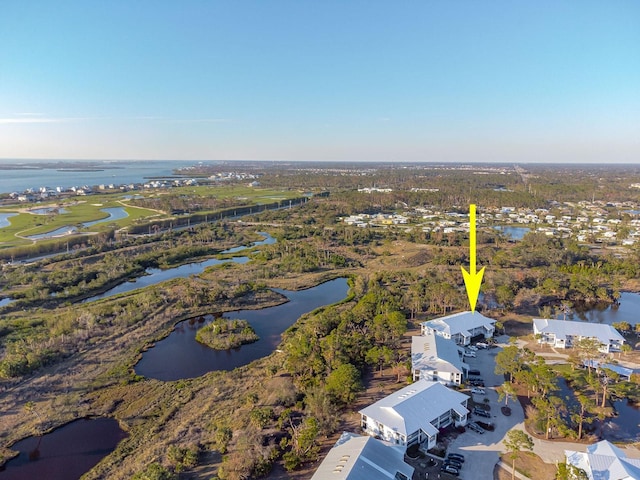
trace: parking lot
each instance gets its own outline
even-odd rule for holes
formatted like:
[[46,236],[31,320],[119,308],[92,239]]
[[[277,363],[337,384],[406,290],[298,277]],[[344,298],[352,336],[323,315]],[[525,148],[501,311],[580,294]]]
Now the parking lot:
[[[479,349],[476,353],[476,357],[466,357],[465,362],[473,369],[478,369],[485,383],[485,395],[466,392],[478,403],[482,403],[485,398],[489,399],[488,407],[492,418],[484,418],[470,413],[469,421],[493,422],[495,426],[495,431],[486,431],[482,434],[475,432],[468,428],[465,432],[457,436],[449,445],[447,453],[462,453],[465,457],[465,462],[460,472],[459,478],[471,480],[475,479],[484,480],[493,480],[493,471],[503,449],[501,442],[507,431],[523,421],[524,417],[521,407],[517,403],[509,404],[513,407],[510,417],[501,413],[500,408],[504,404],[504,400],[499,403],[495,387],[503,384],[503,378],[494,373],[496,355],[501,349],[501,347],[490,349]],[[443,474],[440,478],[454,478]]]

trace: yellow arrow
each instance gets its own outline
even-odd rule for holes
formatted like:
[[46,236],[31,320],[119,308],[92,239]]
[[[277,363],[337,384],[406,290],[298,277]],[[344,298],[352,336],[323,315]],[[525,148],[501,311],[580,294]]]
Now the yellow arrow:
[[476,204],[470,204],[470,269],[468,273],[463,267],[461,267],[471,311],[475,311],[475,309],[482,281],[485,267],[484,267],[478,272],[476,272]]

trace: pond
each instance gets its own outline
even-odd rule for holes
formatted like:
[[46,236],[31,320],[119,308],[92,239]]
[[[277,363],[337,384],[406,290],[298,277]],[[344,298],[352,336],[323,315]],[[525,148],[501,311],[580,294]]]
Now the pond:
[[165,381],[171,381],[183,378],[193,378],[214,370],[231,370],[272,353],[281,342],[281,334],[304,314],[319,307],[335,303],[345,298],[348,292],[348,286],[346,278],[339,278],[305,290],[298,291],[274,290],[288,298],[288,302],[277,306],[256,310],[247,310],[225,313],[222,317],[232,319],[243,319],[249,322],[260,338],[257,342],[242,346],[236,349],[221,351],[212,349],[197,342],[194,337],[197,330],[213,320],[213,315],[206,316],[204,321],[199,322],[193,319],[178,323],[170,335],[145,352],[135,368],[137,374]]
[[75,480],[93,467],[104,457],[113,451],[118,443],[127,436],[120,428],[117,421],[112,418],[98,418],[96,419],[80,419],[67,424],[45,435],[29,437],[14,444],[11,449],[21,452],[18,456],[8,462],[0,473],[2,480],[44,479],[49,480]]
[[[176,278],[184,278],[202,273],[208,267],[231,262],[241,264],[247,263],[250,259],[245,256],[240,256],[227,259],[209,259],[205,261],[185,264],[180,266],[166,269],[152,268],[146,270],[146,274],[131,281],[126,281],[101,294],[85,299],[80,303],[86,303],[153,285]],[[249,246],[244,246],[234,247],[219,253],[221,254],[229,254],[238,252],[256,246],[275,243],[276,239],[264,232],[258,232],[264,237],[264,240],[254,242]]]
[[522,238],[532,230],[526,227],[497,226],[494,228],[510,239],[518,241],[524,239]]
[[11,224],[8,219],[11,217],[18,215],[18,213],[0,213],[0,228],[3,228],[11,225]]
[[614,408],[617,414],[617,416],[607,420],[603,426],[602,431],[602,437],[613,442],[617,441],[632,442],[636,442],[640,441],[640,408],[629,403],[628,399],[623,399],[612,402]]
[[[617,322],[626,321],[632,326],[640,321],[640,294],[628,292],[622,292],[618,305],[613,305],[605,304],[600,307],[593,308],[585,311],[573,311],[567,316],[567,320],[581,320],[595,323],[612,324]],[[563,318],[562,313],[557,318]]]
[[[251,248],[258,246],[275,244],[277,240],[269,235],[268,233],[264,232],[257,232],[264,237],[264,240],[253,242],[251,245]],[[244,250],[250,247],[244,246],[240,246],[236,247],[233,247],[229,249],[222,251],[221,254],[230,254],[239,252]]]
[[29,210],[28,211],[29,213],[39,215],[46,215],[51,213],[56,214],[62,214],[69,213],[69,211],[62,207],[43,207],[41,208],[37,208]]
[[24,237],[26,238],[35,240],[47,238],[58,237],[69,235],[77,232],[77,227],[67,225],[59,228],[55,230],[47,232],[41,234],[37,234]]
[[4,297],[6,298],[0,298],[0,307],[3,307],[10,304],[13,300],[13,299],[9,297]]
[[134,280],[122,283],[101,294],[85,299],[80,303],[86,303],[109,297],[123,293],[139,289],[177,278],[184,278],[202,273],[207,267],[231,262],[241,264],[247,263],[250,258],[243,256],[223,260],[215,259],[211,259],[197,263],[191,263],[168,269],[152,268],[147,269],[145,275]]
[[[635,442],[640,441],[640,409],[630,404],[627,399],[620,399],[611,402],[616,412],[617,416],[608,418],[601,422],[596,421],[592,425],[586,424],[584,426],[585,430],[592,431],[602,439],[606,439],[612,442]],[[567,404],[575,411],[579,411],[580,406],[572,389],[568,386],[566,380],[562,377],[558,377],[558,384],[559,389],[556,395],[564,399]]]
[[128,217],[127,211],[122,207],[111,207],[107,208],[101,209],[101,211],[106,213],[110,216],[101,219],[83,223],[82,226],[86,228],[100,223],[117,221],[118,220]]

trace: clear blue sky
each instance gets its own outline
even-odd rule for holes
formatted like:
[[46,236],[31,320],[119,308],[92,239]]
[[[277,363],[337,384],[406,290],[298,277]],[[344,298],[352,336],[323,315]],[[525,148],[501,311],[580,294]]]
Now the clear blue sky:
[[533,1],[453,0],[356,1],[344,0],[227,0],[108,0],[3,0],[0,4],[0,158],[153,159],[259,159],[367,161],[640,162],[640,1],[540,0]]

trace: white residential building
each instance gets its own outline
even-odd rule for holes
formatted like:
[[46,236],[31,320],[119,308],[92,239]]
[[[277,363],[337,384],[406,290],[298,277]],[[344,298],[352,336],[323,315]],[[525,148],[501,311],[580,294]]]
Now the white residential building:
[[423,335],[429,332],[432,332],[445,338],[454,340],[458,345],[468,345],[473,337],[481,335],[485,338],[489,338],[493,336],[495,329],[495,320],[488,318],[477,312],[466,311],[421,323],[421,331]]
[[460,385],[464,378],[465,372],[468,371],[468,365],[464,363],[460,357],[460,348],[452,341],[433,333],[433,331],[429,331],[424,335],[412,337],[412,346],[411,353],[413,380],[416,381],[422,379],[434,381],[438,381],[444,384],[451,384]]
[[365,480],[378,479],[407,480],[412,478],[415,469],[403,461],[405,449],[373,438],[369,436],[360,436],[352,433],[344,432],[340,438],[328,453],[312,477],[312,480]]
[[624,451],[607,441],[608,440],[604,440],[587,447],[586,452],[581,452],[565,450],[566,463],[581,469],[586,473],[589,480],[640,480],[640,459],[627,457]]
[[577,321],[571,321],[548,319],[533,319],[533,325],[534,335],[540,335],[539,342],[549,344],[556,348],[571,348],[576,341],[585,338],[590,338],[597,339],[601,345],[600,351],[604,353],[615,351],[620,351],[625,341],[624,337],[615,329],[611,325]]
[[361,410],[361,426],[366,433],[378,437],[395,444],[406,446],[420,444],[425,451],[436,446],[438,429],[446,427],[452,424],[458,426],[466,424],[469,412],[466,406],[469,396],[450,389],[438,382],[419,380]]

